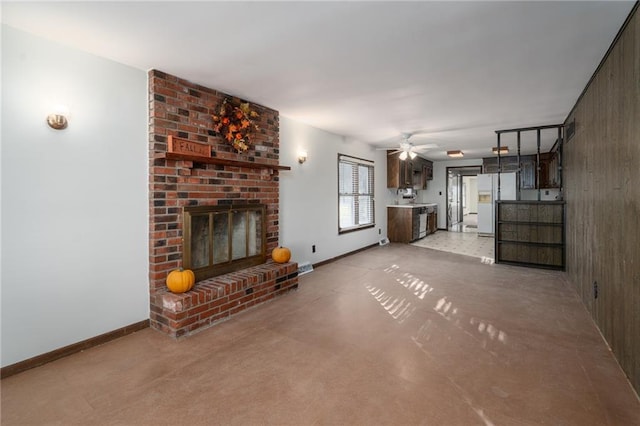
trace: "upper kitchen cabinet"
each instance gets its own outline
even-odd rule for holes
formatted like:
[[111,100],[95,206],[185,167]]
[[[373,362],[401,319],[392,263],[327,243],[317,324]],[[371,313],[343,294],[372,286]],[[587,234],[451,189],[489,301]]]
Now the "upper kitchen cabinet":
[[560,180],[558,163],[559,161],[559,156],[558,152],[549,152],[551,153],[540,154],[540,188],[560,188]]
[[387,155],[387,188],[403,188],[426,189],[428,181],[433,179],[433,162],[419,157],[412,159],[408,158],[404,160],[400,160],[399,153]]
[[[500,164],[502,168],[501,173],[513,172],[517,172],[519,167],[516,156],[506,156],[501,158]],[[487,157],[483,159],[483,173],[498,173],[498,161],[497,157]]]
[[[520,156],[520,162],[517,161],[517,156],[506,156],[501,158],[502,173],[515,172],[519,172],[519,179],[520,189],[559,188],[558,156],[557,152],[551,152],[549,153],[541,153],[539,157],[539,171],[536,155],[528,155]],[[498,173],[497,157],[483,158],[483,173]]]
[[[433,180],[433,163],[429,160],[423,159],[423,173],[425,176],[425,181]],[[426,182],[425,184],[425,190],[426,188]]]
[[401,153],[389,154],[393,151],[388,151],[387,160],[387,188],[404,188],[413,187],[413,161],[408,158],[404,160],[400,160],[399,155]]
[[414,170],[414,181],[413,179],[415,189],[427,189],[427,184],[429,180],[433,180],[433,164],[431,161],[418,157],[413,160]]
[[519,177],[520,181],[520,189],[536,189],[536,157],[532,155],[526,156],[520,156],[520,173]]

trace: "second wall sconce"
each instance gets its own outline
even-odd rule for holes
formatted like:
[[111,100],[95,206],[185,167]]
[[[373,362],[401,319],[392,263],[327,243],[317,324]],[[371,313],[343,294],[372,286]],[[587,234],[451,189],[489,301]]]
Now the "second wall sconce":
[[306,151],[300,151],[298,154],[298,161],[301,165],[302,164],[305,162],[306,162],[307,158],[308,155]]
[[62,106],[57,106],[52,113],[47,116],[47,122],[50,127],[54,129],[59,130],[65,129],[68,125],[67,114],[68,116],[68,111],[66,107]]

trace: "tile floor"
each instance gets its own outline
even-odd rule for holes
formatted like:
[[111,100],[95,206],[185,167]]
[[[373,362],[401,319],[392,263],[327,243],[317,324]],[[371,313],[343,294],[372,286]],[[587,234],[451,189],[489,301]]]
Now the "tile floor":
[[640,402],[562,272],[483,264],[475,258],[403,244],[389,244],[345,257],[301,277],[299,290],[245,312],[228,321],[183,340],[174,341],[151,328],[0,381],[3,425],[510,425],[640,425]]
[[494,237],[488,237],[480,236],[475,232],[462,232],[444,231],[440,230],[411,244],[420,247],[426,248],[480,258],[483,263],[491,264],[494,263]]

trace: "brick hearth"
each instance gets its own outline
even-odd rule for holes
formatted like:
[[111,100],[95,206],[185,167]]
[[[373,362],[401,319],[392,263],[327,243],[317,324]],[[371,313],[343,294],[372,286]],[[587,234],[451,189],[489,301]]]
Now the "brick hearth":
[[[157,70],[150,70],[149,75],[149,115],[150,255],[149,259],[150,325],[172,336],[179,337],[214,323],[246,308],[270,299],[297,286],[297,264],[291,263],[281,266],[269,263],[196,283],[194,289],[182,295],[175,295],[167,292],[165,281],[169,271],[182,266],[182,214],[184,206],[248,204],[262,204],[266,206],[266,251],[268,258],[279,240],[279,170],[267,167],[279,165],[279,112],[251,102],[251,108],[260,115],[252,121],[260,127],[253,135],[249,151],[239,154],[214,131],[211,117],[225,98],[233,98],[218,91],[195,84]],[[268,166],[263,168],[198,163],[194,161],[163,158],[167,152],[168,136],[211,145],[212,157]]]
[[262,303],[298,287],[297,263],[280,264],[269,262],[268,263],[208,279],[199,282],[193,290],[182,294],[165,293],[160,296],[162,303],[162,312],[157,318],[161,324],[161,328],[173,337],[179,337],[227,319],[232,315],[255,305]]

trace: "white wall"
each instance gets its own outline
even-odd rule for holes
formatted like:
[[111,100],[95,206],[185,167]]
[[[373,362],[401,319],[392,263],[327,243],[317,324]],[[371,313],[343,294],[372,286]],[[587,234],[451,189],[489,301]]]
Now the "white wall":
[[[381,237],[386,237],[386,205],[391,203],[386,186],[386,151],[375,151],[368,145],[306,125],[284,116],[280,114],[280,164],[292,166],[292,171],[280,171],[280,244],[289,247],[292,252],[292,260],[300,263],[306,261],[317,263],[358,249],[378,242]],[[338,153],[350,155],[375,161],[375,218],[376,224],[374,228],[338,235],[337,160]],[[297,155],[298,150],[307,150],[309,159],[303,164],[298,164]],[[312,253],[312,245],[316,245],[316,253]]]
[[[145,72],[53,43],[2,25],[2,171],[1,343],[2,367],[148,318],[149,302],[148,290],[147,89]],[[70,109],[69,127],[60,132],[46,126],[45,118],[55,103],[65,103]]]
[[426,203],[438,203],[438,229],[446,229],[446,180],[447,182],[446,171],[447,167],[475,166],[482,165],[482,159],[473,159],[469,160],[458,160],[433,162],[433,180],[428,182],[427,190],[419,191],[417,202]]

